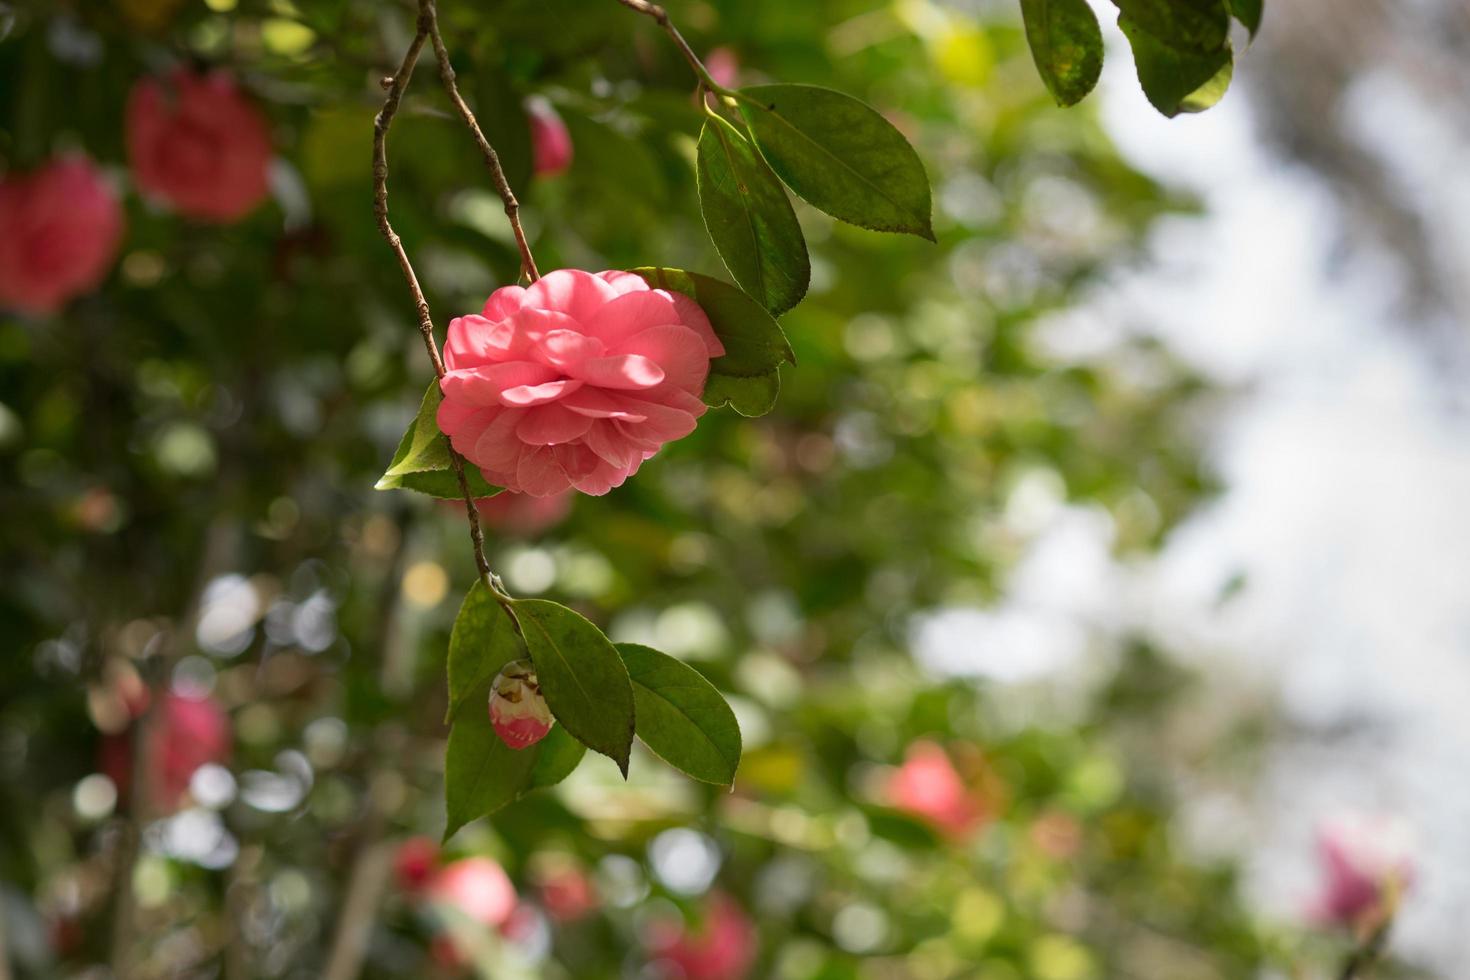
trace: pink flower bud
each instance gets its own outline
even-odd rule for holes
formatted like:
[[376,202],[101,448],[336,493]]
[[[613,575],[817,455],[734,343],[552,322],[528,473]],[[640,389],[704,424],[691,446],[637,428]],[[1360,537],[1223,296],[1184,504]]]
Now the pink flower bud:
[[428,896],[432,901],[452,907],[475,922],[488,927],[498,927],[509,919],[517,904],[517,897],[511,881],[498,863],[488,857],[476,856],[452,862],[436,874],[428,886]]
[[35,314],[53,313],[74,297],[92,290],[103,281],[116,255],[124,227],[124,214],[114,193],[90,161],[78,155],[54,160],[30,174],[10,173],[0,177],[0,307]]
[[497,734],[508,747],[517,750],[524,749],[540,741],[551,730],[554,720],[540,691],[534,665],[529,660],[517,660],[506,664],[493,680],[489,701],[489,716]]
[[683,294],[651,287],[638,275],[616,271],[596,273],[566,269],[550,272],[529,287],[509,286],[494,291],[480,313],[451,320],[444,349],[447,372],[440,384],[444,396],[436,420],[458,451],[480,468],[489,483],[542,498],[571,489],[598,496],[620,485],[665,443],[688,435],[707,408],[701,399],[711,360],[725,352],[700,306]]
[[397,883],[402,890],[411,894],[420,892],[427,886],[437,870],[440,854],[439,846],[429,837],[417,836],[404,840],[399,846],[394,859],[394,870]]
[[968,789],[943,747],[933,741],[918,741],[909,746],[904,763],[889,777],[883,793],[891,806],[922,818],[950,837],[957,839],[967,837],[982,824],[985,818],[985,810],[977,796]]
[[242,95],[232,78],[220,71],[201,76],[180,68],[165,81],[149,78],[138,81],[129,97],[126,119],[128,155],[136,183],[142,191],[193,218],[227,223],[241,218],[264,199],[268,191],[267,171],[272,152],[267,123],[260,111]]
[[539,177],[551,177],[561,174],[569,168],[574,154],[571,136],[564,122],[549,101],[540,97],[533,97],[526,100],[525,106],[530,126],[533,152],[533,171]]
[[695,929],[683,923],[665,922],[655,923],[649,934],[649,944],[658,976],[683,980],[741,980],[748,975],[758,951],[757,932],[749,917],[733,899],[721,893],[714,893],[706,903],[702,923]]
[[1411,885],[1415,874],[1412,835],[1406,824],[1397,818],[1348,813],[1323,821],[1318,830],[1318,847],[1324,874],[1322,889],[1313,909],[1314,917],[1324,922],[1357,927],[1393,912],[1392,903]]

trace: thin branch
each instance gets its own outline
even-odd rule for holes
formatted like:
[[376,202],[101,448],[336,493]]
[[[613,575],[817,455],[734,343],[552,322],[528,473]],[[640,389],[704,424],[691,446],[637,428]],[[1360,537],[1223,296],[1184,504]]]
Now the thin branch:
[[1345,960],[1339,976],[1341,980],[1365,980],[1369,971],[1381,956],[1393,918],[1391,913],[1384,916],[1382,920],[1358,945]]
[[702,83],[719,96],[732,96],[733,92],[720,84],[715,80],[676,27],[672,24],[666,10],[661,6],[648,0],[617,0],[623,5],[634,11],[651,17],[671,38]]
[[512,228],[520,254],[522,273],[533,283],[540,277],[519,218],[519,205],[506,178],[497,153],[485,137],[473,113],[462,97],[457,87],[455,72],[438,26],[435,0],[420,0],[421,17],[427,17],[428,31],[440,72],[440,78],[447,95],[479,146],[496,189],[503,202],[505,212]]
[[[416,308],[419,329],[437,378],[442,380],[446,372],[433,332],[433,322],[429,306],[407,253],[389,220],[388,193],[387,135],[425,42],[436,29],[432,0],[420,0],[416,33],[396,74],[382,81],[387,92],[384,104],[374,121],[373,157],[374,209],[380,231],[397,258]],[[449,444],[448,454],[465,502],[477,566],[482,580],[490,584],[492,580],[477,508],[465,474],[463,457]],[[503,595],[492,587],[499,598]]]
[[359,976],[368,951],[369,942],[377,911],[390,880],[395,849],[393,842],[377,839],[375,832],[360,849],[354,861],[345,891],[347,897],[331,948],[327,965],[323,975],[326,980],[354,980]]

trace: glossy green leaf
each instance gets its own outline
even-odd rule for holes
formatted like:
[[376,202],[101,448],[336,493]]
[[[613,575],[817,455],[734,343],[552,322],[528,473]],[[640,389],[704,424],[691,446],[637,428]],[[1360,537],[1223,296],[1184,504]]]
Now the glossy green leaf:
[[1225,0],[1114,0],[1123,16],[1164,46],[1177,51],[1208,55],[1218,54],[1228,39],[1230,15]]
[[476,581],[467,594],[453,624],[447,658],[447,676],[449,700],[448,722],[467,697],[488,691],[489,684],[504,665],[525,656],[524,646],[510,617],[482,581]]
[[703,397],[706,404],[716,407],[728,404],[743,416],[758,416],[770,411],[779,390],[779,367],[783,362],[795,363],[794,355],[779,325],[762,306],[735,286],[710,277],[677,269],[657,267],[644,267],[632,270],[654,286],[684,293],[700,304],[725,348],[725,354],[713,360]]
[[549,708],[559,723],[583,744],[615,760],[626,777],[630,749],[634,731],[634,699],[628,675],[615,648],[596,626],[566,606],[544,600],[517,600],[514,610]]
[[1259,30],[1263,12],[1263,0],[1227,0],[1231,13],[1249,32],[1253,39]]
[[741,736],[735,715],[717,689],[696,670],[674,658],[645,646],[624,643],[617,645],[633,685],[637,722],[637,736],[661,759],[695,779],[720,785],[732,785],[741,756]]
[[748,140],[737,129],[721,117],[707,119],[698,142],[697,169],[699,197],[704,221],[713,243],[738,285],[775,317],[799,303],[810,284],[810,262],[802,230],[782,184]]
[[1094,88],[1099,78],[1103,59],[1103,41],[1097,18],[1085,0],[1020,0],[1027,39],[1036,65],[1043,81],[1059,105],[1070,106],[1080,101]]
[[1120,18],[1119,23],[1133,50],[1139,81],[1149,101],[1163,114],[1170,117],[1183,113],[1203,111],[1216,104],[1228,88],[1233,71],[1232,54],[1228,44],[1220,51],[1210,54],[1197,54],[1170,48],[1125,16]]
[[[388,469],[375,485],[375,490],[406,489],[445,499],[462,499],[462,493],[458,479],[451,466],[448,443],[438,427],[436,417],[442,394],[437,380],[429,384],[417,415],[402,437]],[[492,496],[502,491],[487,482],[476,466],[466,464],[465,474],[472,493],[477,498]]]
[[779,177],[805,201],[836,218],[872,230],[910,233],[933,241],[929,182],[918,155],[902,134],[877,111],[848,95],[811,85],[778,84],[749,87],[739,91],[740,108],[764,157]]

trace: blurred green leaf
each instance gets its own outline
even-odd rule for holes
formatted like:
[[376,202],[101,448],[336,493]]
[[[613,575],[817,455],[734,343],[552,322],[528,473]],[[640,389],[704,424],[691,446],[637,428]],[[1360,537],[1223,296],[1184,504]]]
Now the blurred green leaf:
[[740,108],[763,155],[783,181],[811,205],[843,221],[877,231],[907,232],[933,241],[930,186],[918,154],[899,131],[873,108],[843,93],[812,85],[774,84],[740,89]]
[[1027,39],[1036,65],[1044,83],[1060,106],[1069,106],[1081,101],[1095,86],[1100,74],[1103,58],[1103,41],[1097,18],[1085,0],[1020,0]]
[[613,759],[626,777],[634,730],[634,700],[628,674],[615,648],[595,625],[571,609],[548,600],[516,600],[513,610],[521,628],[546,701],[556,719],[585,745]]
[[1216,104],[1228,88],[1233,71],[1232,53],[1228,44],[1220,51],[1202,54],[1178,50],[1164,44],[1125,15],[1120,17],[1119,23],[1133,50],[1139,81],[1150,103],[1166,117],[1202,111]]
[[633,685],[638,737],[661,759],[693,778],[718,785],[732,785],[740,761],[741,735],[734,713],[714,685],[686,663],[643,645],[625,643],[617,645]]
[[710,277],[677,269],[658,267],[643,267],[631,270],[654,286],[681,292],[698,302],[725,348],[725,354],[711,362],[710,373],[703,397],[706,404],[716,407],[728,404],[743,416],[762,416],[773,406],[779,390],[779,367],[782,362],[795,363],[795,357],[779,325],[761,305],[736,287]]
[[[462,499],[462,491],[450,461],[448,442],[437,426],[436,414],[443,395],[436,379],[428,386],[415,419],[401,439],[388,469],[375,485],[375,490],[406,489],[445,499]],[[474,497],[481,498],[497,494],[502,490],[488,483],[476,466],[466,464],[465,475]]]
[[1252,38],[1258,33],[1263,13],[1263,0],[1227,0],[1231,13],[1249,32]]
[[736,128],[722,118],[713,116],[705,123],[699,139],[697,162],[699,197],[705,225],[727,268],[741,288],[776,317],[800,302],[810,282],[810,262],[802,230],[782,184],[753,147]]

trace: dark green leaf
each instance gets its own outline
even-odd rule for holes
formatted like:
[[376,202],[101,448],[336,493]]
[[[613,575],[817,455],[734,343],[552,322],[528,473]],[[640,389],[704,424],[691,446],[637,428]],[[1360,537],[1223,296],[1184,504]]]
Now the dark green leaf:
[[449,700],[448,722],[467,697],[482,694],[481,700],[488,698],[489,684],[505,664],[525,656],[524,647],[513,622],[498,601],[482,581],[476,581],[464,599],[453,625],[447,659],[447,673]]
[[1227,0],[1232,14],[1249,32],[1253,39],[1259,30],[1263,12],[1263,0]]
[[[437,426],[436,414],[443,397],[437,379],[428,386],[415,419],[402,437],[388,469],[375,485],[378,490],[407,489],[446,499],[460,499],[462,494],[458,479],[451,466],[448,443]],[[502,491],[487,482],[476,466],[466,464],[465,474],[472,493],[477,498],[492,496]]]
[[643,645],[617,644],[633,685],[638,737],[660,758],[695,779],[720,785],[732,785],[741,755],[741,735],[733,712],[715,687],[695,670],[679,660]]
[[806,293],[810,278],[810,263],[803,233],[780,181],[741,133],[723,118],[713,117],[705,123],[699,140],[697,165],[700,205],[707,230],[726,265],[741,288],[776,316],[796,305]]
[[615,760],[626,777],[630,749],[634,731],[634,701],[628,675],[615,648],[596,626],[569,608],[547,600],[518,600],[513,607],[541,685],[541,690],[554,717],[581,743]]
[[711,277],[672,268],[646,267],[632,270],[654,286],[684,293],[700,304],[727,353],[711,362],[710,374],[703,397],[706,404],[716,407],[729,403],[741,415],[756,416],[769,411],[779,390],[778,368],[782,362],[794,363],[794,355],[779,326],[764,308],[736,287]]
[[1123,16],[1164,46],[1182,52],[1216,56],[1224,46],[1228,37],[1230,15],[1224,0],[1114,0]]
[[1228,43],[1221,51],[1211,54],[1197,54],[1176,50],[1161,43],[1126,17],[1120,17],[1119,23],[1133,50],[1139,81],[1149,101],[1163,114],[1171,117],[1183,112],[1200,112],[1216,104],[1228,88],[1233,69],[1232,56]]
[[1097,18],[1085,0],[1020,0],[1027,38],[1035,62],[1043,81],[1059,105],[1069,106],[1077,103],[1095,87],[1100,74],[1103,58],[1103,41]]
[[874,109],[847,95],[817,86],[778,84],[740,89],[740,108],[764,157],[784,182],[813,206],[843,221],[874,230],[912,233],[933,241],[930,188],[917,153],[898,130]]

